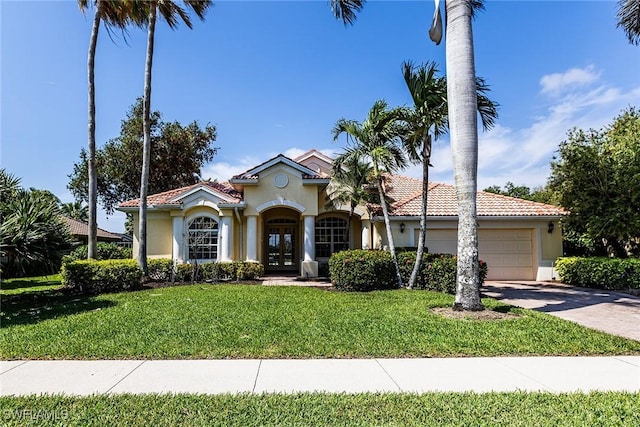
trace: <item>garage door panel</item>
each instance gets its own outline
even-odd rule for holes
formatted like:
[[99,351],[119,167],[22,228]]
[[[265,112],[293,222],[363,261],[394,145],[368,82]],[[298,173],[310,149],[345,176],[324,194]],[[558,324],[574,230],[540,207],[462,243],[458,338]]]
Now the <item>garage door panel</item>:
[[[533,238],[531,229],[479,229],[478,233],[479,243],[479,258],[488,263],[489,271],[487,279],[492,280],[535,280],[533,250]],[[430,253],[450,253],[455,254],[457,250],[457,229],[445,229],[443,230],[427,230],[427,246]]]
[[506,229],[504,230],[496,229],[494,230],[479,230],[479,254],[480,258],[486,261],[489,268],[488,279],[493,280],[522,279],[533,279],[533,261],[532,254],[533,248],[531,231],[527,229]]

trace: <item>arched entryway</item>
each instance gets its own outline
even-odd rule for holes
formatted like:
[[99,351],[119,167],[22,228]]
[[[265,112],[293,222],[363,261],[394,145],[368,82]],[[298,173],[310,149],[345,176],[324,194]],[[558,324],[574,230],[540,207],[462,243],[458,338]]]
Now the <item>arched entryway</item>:
[[280,272],[297,273],[300,267],[299,263],[301,242],[299,213],[295,210],[283,208],[276,208],[268,211],[263,215],[264,219],[264,258],[265,270],[269,273]]

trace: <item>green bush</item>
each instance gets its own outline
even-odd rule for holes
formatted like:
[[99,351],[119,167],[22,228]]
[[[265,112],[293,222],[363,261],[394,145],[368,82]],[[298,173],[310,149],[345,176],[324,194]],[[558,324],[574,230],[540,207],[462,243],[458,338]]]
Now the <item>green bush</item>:
[[234,262],[207,262],[199,264],[194,264],[186,263],[176,265],[176,271],[175,280],[179,282],[202,281],[212,281],[229,280],[233,281],[244,280],[255,280],[264,275],[264,265],[254,262],[232,261]]
[[[123,247],[119,246],[114,243],[98,242],[96,248],[96,260],[121,259],[132,259],[132,248]],[[88,245],[82,245],[75,248],[69,255],[65,256],[63,261],[66,263],[68,262],[80,260],[86,260],[88,255]]]
[[[438,254],[424,253],[423,258],[414,289],[422,289],[455,294],[456,290],[457,264],[457,257],[450,254]],[[412,272],[416,257],[416,251],[411,252],[403,252],[398,254],[398,261],[402,278],[404,284],[408,283]],[[480,260],[480,284],[484,283],[488,270],[486,262]]]
[[148,273],[149,277],[152,281],[159,282],[168,282],[172,281],[173,271],[173,260],[166,258],[158,258],[156,259],[148,259],[147,263],[148,269]]
[[139,289],[141,287],[142,271],[134,260],[104,260],[100,261],[90,260],[86,260],[74,261],[66,263],[62,266],[61,274],[63,283],[66,287],[83,294],[96,294],[108,292],[115,292],[125,290]]
[[237,267],[236,280],[255,280],[259,278],[264,275],[264,265],[260,263],[256,262],[239,262]]
[[331,281],[339,290],[350,291],[369,291],[379,289],[393,289],[397,287],[395,275],[395,269],[391,255],[387,251],[367,250],[349,250],[332,254],[329,260],[329,269]]
[[624,259],[600,257],[565,257],[558,260],[555,267],[561,280],[569,285],[580,286],[603,289],[624,289],[629,288],[640,289],[640,259],[634,258]]

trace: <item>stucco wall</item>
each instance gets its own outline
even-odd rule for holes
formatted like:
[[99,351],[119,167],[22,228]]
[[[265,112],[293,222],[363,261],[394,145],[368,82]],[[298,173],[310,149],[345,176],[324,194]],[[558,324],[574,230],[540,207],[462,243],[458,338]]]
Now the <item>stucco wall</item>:
[[[172,219],[168,211],[162,211],[160,212],[147,212],[147,254],[149,258],[172,258]],[[137,257],[139,242],[139,226],[138,215],[134,213],[133,218],[134,235],[133,233],[133,258]]]
[[[280,204],[293,207],[293,205],[303,207],[305,215],[317,215],[318,211],[318,190],[316,185],[303,185],[300,177],[300,173],[285,165],[278,165],[261,173],[258,185],[246,185],[244,189],[245,196],[244,198],[248,205],[245,211],[245,215],[256,215],[259,213],[258,209],[271,202],[276,206]],[[274,184],[274,177],[279,174],[284,174],[288,179],[288,183],[285,187],[279,188]]]

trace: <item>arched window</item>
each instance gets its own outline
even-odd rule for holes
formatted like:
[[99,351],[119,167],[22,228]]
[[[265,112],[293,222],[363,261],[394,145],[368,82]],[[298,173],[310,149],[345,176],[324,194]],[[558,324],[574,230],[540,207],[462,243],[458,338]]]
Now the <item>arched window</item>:
[[199,216],[190,221],[188,225],[188,258],[194,260],[216,260],[218,252],[218,223],[212,218],[205,216]]
[[341,218],[335,217],[326,217],[316,221],[315,228],[315,242],[316,246],[315,250],[317,258],[326,258],[330,257],[332,253],[344,250],[349,249],[349,231],[347,228],[347,221]]

